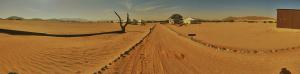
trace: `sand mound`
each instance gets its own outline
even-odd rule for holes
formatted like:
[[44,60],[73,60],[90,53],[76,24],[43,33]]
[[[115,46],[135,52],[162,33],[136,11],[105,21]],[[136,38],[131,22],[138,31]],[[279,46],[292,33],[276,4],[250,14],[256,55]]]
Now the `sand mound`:
[[[73,38],[61,37],[36,36],[11,35],[0,33],[0,74],[6,74],[9,72],[14,72],[22,74],[85,74],[92,73],[100,67],[105,65],[133,45],[143,37],[148,32],[151,25],[143,26],[134,26],[130,25],[128,28],[128,33],[122,34],[111,34],[99,35],[84,37],[77,37]],[[63,23],[57,23],[61,26],[56,29],[50,29],[42,26],[54,26],[52,25],[45,25],[38,27],[34,25],[43,24],[35,22],[28,22],[36,24],[26,24],[22,23],[24,27],[17,28],[17,26],[13,26],[14,24],[5,25],[1,25],[0,28],[6,28],[29,31],[34,32],[39,32],[39,31],[52,34],[70,34],[63,31],[68,31],[72,34],[83,33],[93,33],[98,32],[113,31],[118,29],[118,25],[116,24],[109,25],[105,24],[90,25],[86,24],[81,25],[77,23],[75,26]],[[72,28],[78,30],[67,30],[69,25]],[[112,27],[110,31],[108,27]],[[32,26],[32,28],[29,27]]]

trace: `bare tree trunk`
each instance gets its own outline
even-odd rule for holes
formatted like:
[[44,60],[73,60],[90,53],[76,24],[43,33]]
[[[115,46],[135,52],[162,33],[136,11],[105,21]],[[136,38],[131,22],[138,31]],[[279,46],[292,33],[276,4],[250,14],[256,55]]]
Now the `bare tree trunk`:
[[126,33],[126,27],[121,27],[121,32]]
[[117,16],[119,20],[121,31],[121,32],[126,33],[126,29],[127,25],[131,22],[129,22],[130,18],[129,19],[129,14],[127,12],[127,19],[124,25],[123,26],[123,22],[122,19],[116,11],[114,11]]

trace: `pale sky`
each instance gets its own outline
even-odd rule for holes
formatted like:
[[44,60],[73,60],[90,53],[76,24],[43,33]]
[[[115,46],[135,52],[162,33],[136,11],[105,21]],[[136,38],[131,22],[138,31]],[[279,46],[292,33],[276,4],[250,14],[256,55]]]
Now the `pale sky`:
[[177,13],[181,14],[186,17],[193,17],[205,19],[221,19],[230,16],[261,16],[276,17],[276,8],[287,8],[292,9],[290,8],[300,9],[300,0],[0,0],[0,18],[5,18],[11,16],[20,16],[26,18],[42,18],[46,19],[55,18],[80,18],[92,20],[112,20],[117,19],[113,12],[115,9],[120,15],[124,16],[128,12],[131,16],[131,18],[151,20],[157,20],[166,19],[172,14]]

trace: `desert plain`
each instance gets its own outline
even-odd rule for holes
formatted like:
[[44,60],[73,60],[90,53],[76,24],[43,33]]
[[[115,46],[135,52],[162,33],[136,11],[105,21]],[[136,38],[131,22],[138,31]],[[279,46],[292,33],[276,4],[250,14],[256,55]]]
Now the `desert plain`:
[[[118,24],[114,23],[91,23],[44,21],[35,21],[25,20],[21,21],[13,20],[0,20],[0,29],[17,31],[19,32],[48,34],[47,35],[10,33],[5,31],[0,32],[0,73],[7,74],[5,73],[14,72],[22,74],[278,74],[282,68],[288,68],[294,74],[300,73],[300,51],[298,50],[300,45],[300,31],[291,29],[277,29],[275,23],[245,23],[235,22],[207,23],[188,25],[179,27],[175,25],[154,23],[143,26],[139,25],[129,25],[126,33],[113,33],[119,30]],[[123,56],[120,55],[134,46],[133,50]],[[197,35],[192,39],[186,35],[191,33]],[[69,35],[69,37],[58,37],[61,35]],[[86,36],[80,34],[93,34]],[[77,36],[71,37],[74,35],[81,35]],[[106,66],[104,70],[102,66]],[[218,48],[227,49],[222,50]],[[114,60],[120,58],[116,61]]]
[[[152,25],[142,26],[137,26],[129,25],[128,28],[128,32],[124,34],[113,33],[97,35],[92,36],[72,37],[61,37],[47,36],[25,35],[12,35],[4,33],[0,33],[0,69],[0,73],[3,74],[10,72],[14,72],[22,74],[85,74],[92,73],[102,66],[106,64],[110,61],[119,56],[122,52],[126,50],[131,46],[135,44],[139,39],[145,35],[151,26]],[[86,34],[99,33],[115,31],[119,30],[118,24],[96,23],[75,23],[65,22],[33,21],[10,21],[4,20],[0,21],[1,25],[1,29],[6,29],[22,31],[31,32],[44,33],[56,35]]]

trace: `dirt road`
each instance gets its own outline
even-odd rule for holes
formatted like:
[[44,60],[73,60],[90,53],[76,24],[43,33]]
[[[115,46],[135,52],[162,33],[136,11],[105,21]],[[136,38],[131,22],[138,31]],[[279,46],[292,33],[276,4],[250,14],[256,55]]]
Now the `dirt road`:
[[107,70],[104,71],[104,74],[279,74],[280,68],[286,67],[294,74],[300,74],[300,51],[296,50],[287,51],[278,53],[270,54],[239,54],[227,52],[223,52],[207,47],[196,42],[194,42],[189,39],[182,37],[178,35],[174,32],[162,25],[157,25],[157,26],[149,37],[139,46],[127,56],[109,66]]

